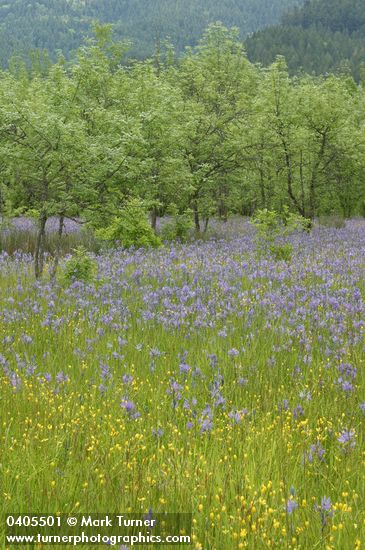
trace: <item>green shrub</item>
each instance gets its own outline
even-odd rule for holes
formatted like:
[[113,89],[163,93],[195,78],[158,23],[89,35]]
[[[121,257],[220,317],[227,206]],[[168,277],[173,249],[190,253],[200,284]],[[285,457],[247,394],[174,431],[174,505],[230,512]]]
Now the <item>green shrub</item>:
[[79,247],[74,250],[74,254],[65,263],[61,272],[60,279],[65,283],[69,284],[75,281],[82,281],[86,283],[92,282],[97,272],[97,263],[87,251],[84,247]]
[[289,210],[286,206],[281,213],[265,209],[257,211],[252,220],[257,229],[256,240],[257,248],[259,255],[264,255],[271,254],[277,260],[290,261],[292,256],[293,248],[291,244],[286,242],[282,242],[283,238],[287,237],[299,230],[307,230],[310,226],[310,221],[300,215],[289,212]]
[[116,216],[108,227],[96,231],[97,237],[111,245],[120,245],[125,248],[136,247],[134,248],[151,247],[157,247],[161,245],[161,241],[150,226],[147,214],[143,204],[139,199],[131,199],[122,210],[119,216]]
[[169,212],[173,217],[172,221],[168,222],[162,227],[160,235],[162,240],[171,241],[177,240],[184,243],[188,241],[191,231],[193,227],[193,222],[190,210],[184,211],[183,213],[179,213],[175,207],[172,207]]
[[270,252],[276,261],[290,261],[292,257],[293,247],[290,243],[285,243],[283,244],[275,244],[269,247]]

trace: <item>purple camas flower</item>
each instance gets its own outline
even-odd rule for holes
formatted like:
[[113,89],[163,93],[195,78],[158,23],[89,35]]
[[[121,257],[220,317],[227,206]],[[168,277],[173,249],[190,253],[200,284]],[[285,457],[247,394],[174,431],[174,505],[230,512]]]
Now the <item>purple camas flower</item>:
[[355,379],[357,375],[357,368],[352,365],[348,363],[341,363],[338,368],[339,372],[344,376],[348,378]]
[[229,413],[229,417],[233,420],[234,420],[235,423],[239,423],[241,420],[241,416],[239,412],[237,411],[233,411]]
[[311,393],[309,390],[304,390],[299,393],[299,398],[307,401],[311,401],[312,398]]
[[129,418],[134,420],[139,418],[140,414],[136,409],[135,405],[131,400],[127,399],[123,399],[120,405],[122,409],[124,409],[128,415]]
[[337,439],[343,446],[343,447],[350,448],[354,447],[356,443],[355,442],[354,437],[355,439],[355,432],[352,428],[351,430],[343,430],[340,434]]
[[199,422],[201,430],[201,433],[203,433],[211,431],[213,427],[213,412],[210,406],[206,404],[206,406],[202,412],[200,418]]
[[133,376],[131,375],[126,374],[124,375],[123,375],[122,379],[123,383],[127,385],[132,384],[133,380]]
[[130,413],[134,411],[135,409],[135,404],[131,401],[127,399],[124,399],[121,403],[120,407],[121,406],[127,413]]
[[197,367],[196,366],[192,373],[192,376],[195,378],[203,378],[203,376],[201,370]]
[[328,521],[328,519],[332,517],[333,516],[333,512],[330,497],[323,496],[321,500],[321,504],[316,506],[315,508],[320,514],[322,529],[326,528]]
[[103,395],[107,392],[108,388],[107,386],[102,383],[99,386],[99,392]]
[[310,450],[308,454],[308,462],[312,463],[316,457],[321,461],[325,460],[324,459],[323,456],[324,458],[325,451],[321,445],[320,442],[314,443],[316,444],[311,445]]
[[26,369],[27,376],[33,376],[37,368],[35,365],[28,365]]
[[173,408],[176,408],[178,405],[178,401],[182,399],[181,390],[182,392],[182,387],[176,380],[172,379],[170,379],[169,386],[167,390],[166,391],[167,394],[172,395],[173,403]]
[[180,363],[179,368],[180,372],[186,374],[190,371],[192,367],[185,363]]
[[64,372],[60,371],[56,376],[56,380],[58,384],[65,383],[69,380],[69,378]]
[[241,422],[244,416],[248,413],[247,409],[238,410],[234,409],[228,415],[231,420],[235,423],[237,424]]
[[302,406],[300,405],[299,405],[293,409],[293,417],[296,419],[304,414],[304,410]]
[[22,383],[21,379],[15,372],[11,372],[9,377],[10,379],[10,383],[14,390],[20,390]]
[[222,394],[220,392],[219,388],[213,388],[211,391],[211,396],[213,400],[213,406],[215,407],[219,407],[219,406],[223,407],[224,406],[226,401]]
[[210,364],[213,369],[218,365],[218,359],[216,354],[208,354],[208,358],[210,362]]
[[201,432],[202,433],[208,432],[212,430],[213,426],[213,423],[211,419],[210,418],[206,418],[202,420],[201,420],[200,424]]
[[331,509],[331,501],[330,497],[323,496],[321,501],[321,505],[320,509],[325,512],[329,512]]
[[285,399],[280,403],[279,403],[278,407],[279,411],[288,411],[289,409],[289,401],[286,399]]
[[288,500],[286,506],[286,510],[288,514],[292,514],[298,507],[298,506],[297,502],[293,499],[292,498]]
[[167,389],[167,393],[172,393],[176,394],[180,392],[181,388],[181,387],[175,380],[171,380],[170,382],[170,386],[168,390]]
[[112,376],[109,365],[106,364],[102,362],[100,363],[101,375],[102,379],[105,380],[110,379]]
[[342,380],[341,383],[340,380],[339,378],[339,383],[340,381],[342,390],[346,392],[349,392],[354,390],[354,388],[353,384],[346,380]]
[[206,417],[212,418],[213,416],[213,412],[210,406],[208,405],[206,405],[206,406],[202,412],[202,416],[208,416]]
[[153,428],[152,432],[154,436],[158,438],[162,437],[164,432],[162,428],[160,427],[158,428]]
[[145,520],[149,520],[151,523],[151,520],[156,519],[154,516],[152,509],[153,508],[149,508],[149,510],[147,514],[143,516],[144,521]]

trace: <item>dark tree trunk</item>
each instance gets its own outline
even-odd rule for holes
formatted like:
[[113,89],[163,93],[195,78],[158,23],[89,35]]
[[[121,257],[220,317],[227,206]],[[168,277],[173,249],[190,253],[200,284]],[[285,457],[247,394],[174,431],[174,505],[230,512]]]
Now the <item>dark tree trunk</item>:
[[228,212],[224,199],[221,199],[219,203],[218,212],[219,218],[225,222],[227,222],[228,218]]
[[261,206],[263,209],[266,208],[266,195],[265,191],[264,174],[262,169],[260,169],[260,184],[261,202]]
[[315,189],[315,185],[314,180],[311,180],[310,184],[309,193],[309,216],[312,221],[314,220],[316,211],[316,204]]
[[260,179],[259,186],[260,184],[261,204],[261,208],[263,209],[267,207],[266,191],[265,187],[265,183],[264,162],[264,146],[262,142],[260,145],[260,158],[259,171]]
[[203,232],[206,233],[208,228],[209,221],[209,217],[208,215],[205,219],[204,227]]
[[62,237],[64,226],[64,214],[62,213],[59,217],[59,224],[57,236],[56,250],[55,251],[54,261],[51,273],[51,279],[53,280],[55,279],[59,263],[59,261],[61,253],[61,249]]
[[154,206],[151,212],[151,225],[152,229],[156,232],[157,224],[157,208],[155,207]]
[[301,205],[303,213],[303,217],[305,217],[306,212],[305,203],[305,195],[304,184],[303,165],[303,153],[301,150],[300,155],[300,176],[301,196]]
[[36,245],[35,254],[35,262],[34,266],[36,279],[38,279],[42,276],[43,272],[44,262],[44,250],[45,232],[45,228],[47,220],[47,216],[45,212],[42,212],[40,216],[39,223]]
[[201,229],[200,224],[200,220],[198,206],[197,200],[194,200],[193,204],[194,220],[195,225],[195,229],[197,233],[200,233]]
[[286,142],[283,140],[282,142],[284,147],[285,159],[286,166],[287,172],[287,188],[288,194],[293,203],[300,215],[304,217],[305,213],[301,205],[295,196],[293,190],[293,180],[292,167],[291,158]]

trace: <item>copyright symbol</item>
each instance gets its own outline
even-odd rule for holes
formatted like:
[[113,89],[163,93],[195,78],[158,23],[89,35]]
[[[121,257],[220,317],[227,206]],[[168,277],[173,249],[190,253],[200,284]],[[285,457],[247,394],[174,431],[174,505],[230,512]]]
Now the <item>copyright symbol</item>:
[[70,517],[68,518],[67,519],[67,524],[72,527],[77,525],[77,518],[75,517]]

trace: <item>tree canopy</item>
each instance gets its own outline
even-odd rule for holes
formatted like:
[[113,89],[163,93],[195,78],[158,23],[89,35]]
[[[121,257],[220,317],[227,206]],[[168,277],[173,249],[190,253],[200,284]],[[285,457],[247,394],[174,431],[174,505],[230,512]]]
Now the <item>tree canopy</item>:
[[322,214],[338,213],[347,217],[365,213],[365,173],[364,88],[346,74],[317,77],[310,76],[290,77],[285,59],[279,56],[267,70],[249,62],[237,31],[216,23],[208,27],[195,50],[189,49],[184,56],[175,58],[173,50],[163,48],[150,59],[124,64],[125,43],[113,41],[110,26],[95,26],[95,37],[79,49],[74,63],[67,63],[63,58],[46,70],[36,64],[29,69],[21,64],[2,72],[0,80],[0,183],[2,216],[30,212],[39,218],[40,242],[49,216],[80,218],[95,229],[116,228],[125,204],[142,205],[151,215],[152,229],[156,228],[156,217],[172,210],[180,216],[192,211],[197,233],[205,230],[212,215],[225,219],[231,214],[251,215],[258,209],[290,210],[310,219]]

